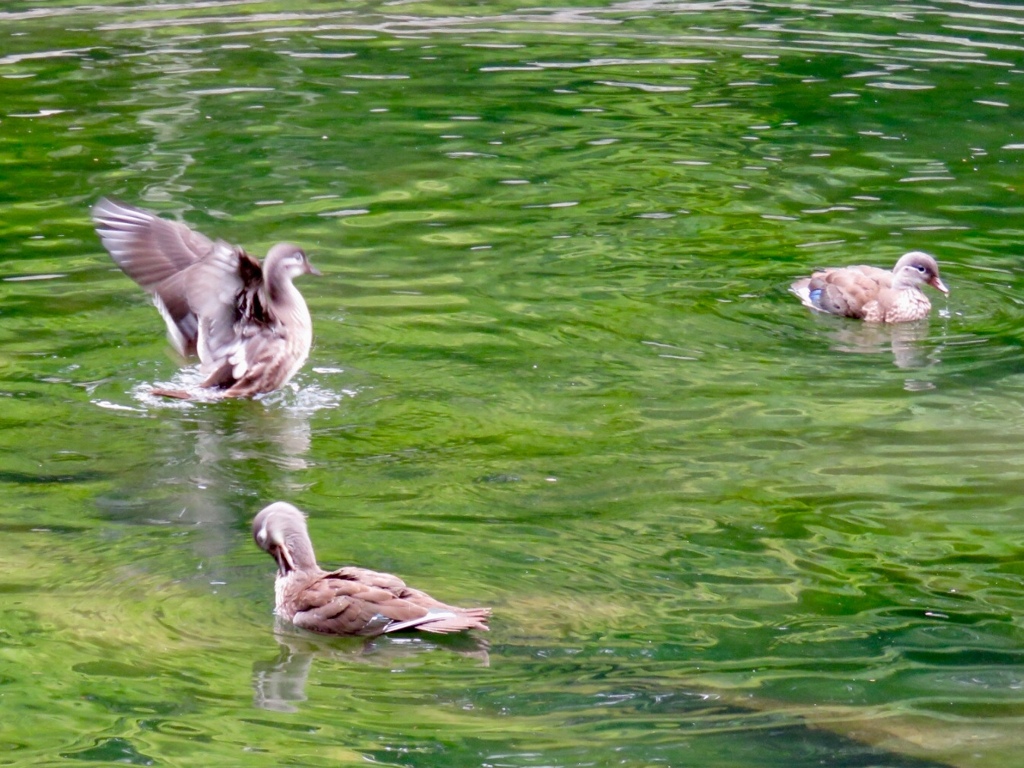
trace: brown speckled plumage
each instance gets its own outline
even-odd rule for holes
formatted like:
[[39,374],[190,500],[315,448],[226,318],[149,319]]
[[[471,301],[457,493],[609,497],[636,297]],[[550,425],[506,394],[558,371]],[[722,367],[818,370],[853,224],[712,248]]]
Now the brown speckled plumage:
[[929,299],[920,289],[921,285],[928,284],[945,294],[950,293],[939,276],[939,269],[934,257],[919,251],[912,251],[901,257],[891,272],[874,267],[862,265],[822,270],[791,284],[791,291],[799,297],[804,305],[816,310],[875,323],[895,323],[916,321],[928,316],[931,306]]
[[[167,326],[169,339],[182,356],[198,355],[204,380],[200,386],[224,397],[247,397],[281,388],[304,364],[312,342],[312,322],[305,302],[292,280],[302,274],[318,274],[299,247],[284,242],[273,246],[262,264],[239,247],[221,240],[213,241],[185,225],[160,218],[154,213],[105,197],[95,205],[92,212],[101,241],[120,268],[151,295]],[[155,394],[188,398],[188,391],[156,389]]]
[[253,536],[258,546],[273,556],[278,565],[275,587],[276,612],[282,618],[304,629],[327,634],[373,636],[409,629],[437,633],[448,633],[474,629],[486,631],[490,608],[459,608],[439,602],[423,592],[409,587],[396,576],[356,567],[345,567],[328,572],[317,564],[303,513],[287,502],[275,502],[262,510],[253,521]]

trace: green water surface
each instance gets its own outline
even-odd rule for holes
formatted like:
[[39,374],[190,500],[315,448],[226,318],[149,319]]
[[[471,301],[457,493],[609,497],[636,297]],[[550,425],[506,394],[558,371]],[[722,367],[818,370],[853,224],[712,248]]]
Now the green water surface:
[[[1024,8],[955,0],[570,4],[211,0],[203,3],[18,1],[0,4],[0,639],[0,765],[309,766],[779,766],[1024,767],[1024,462],[1024,225]],[[148,297],[114,267],[91,228],[88,210],[100,195],[114,195],[261,253],[279,239],[300,243],[325,276],[301,281],[315,323],[315,349],[293,386],[257,401],[195,404],[154,400],[147,387],[182,377]],[[272,561],[250,541],[251,517],[276,498],[306,509],[321,562],[389,570],[448,602],[494,607],[488,651],[469,639],[328,640],[274,626]],[[888,267],[907,249],[935,253],[951,292],[922,324],[886,329],[810,314],[785,289],[816,266],[865,262]]]

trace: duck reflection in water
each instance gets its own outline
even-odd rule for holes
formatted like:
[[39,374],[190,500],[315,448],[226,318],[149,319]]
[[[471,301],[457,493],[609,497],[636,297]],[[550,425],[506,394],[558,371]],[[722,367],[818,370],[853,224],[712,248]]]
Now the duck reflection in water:
[[[310,421],[312,410],[292,406],[289,393],[282,391],[261,402],[231,401],[214,406],[168,401],[164,407],[184,407],[183,415],[162,421],[162,440],[133,466],[124,467],[118,472],[116,487],[97,497],[96,502],[113,519],[173,525],[189,531],[186,542],[203,564],[202,580],[230,580],[230,572],[219,572],[227,555],[237,549],[237,497],[239,485],[262,482],[266,472],[273,471],[280,489],[297,494],[309,485],[301,470],[309,468],[312,431]],[[316,387],[302,389],[302,395],[316,394]],[[273,401],[279,397],[290,401],[286,405]]]
[[271,464],[285,470],[304,470],[310,466],[308,458],[312,439],[312,431],[309,413],[297,409],[284,407],[264,407],[264,404],[240,403],[236,405],[213,409],[195,422],[196,434],[194,450],[200,466],[208,469],[223,482],[229,482],[240,469],[238,465],[253,462],[262,465]]
[[489,666],[488,644],[485,639],[467,634],[428,636],[422,635],[387,635],[375,638],[348,638],[321,636],[302,632],[278,618],[275,635],[280,651],[273,658],[254,662],[252,676],[255,706],[263,709],[286,712],[298,712],[296,704],[306,700],[306,681],[316,658],[331,662],[372,665],[387,669],[408,668],[420,655],[440,650],[447,650],[465,658],[475,660],[479,666]]
[[877,324],[854,324],[833,322],[824,317],[820,319],[831,349],[850,354],[880,354],[887,350],[891,353],[894,365],[901,369],[924,369],[940,362],[940,354],[943,348],[943,343],[927,343],[930,335],[930,324],[926,319],[918,322],[887,325]]

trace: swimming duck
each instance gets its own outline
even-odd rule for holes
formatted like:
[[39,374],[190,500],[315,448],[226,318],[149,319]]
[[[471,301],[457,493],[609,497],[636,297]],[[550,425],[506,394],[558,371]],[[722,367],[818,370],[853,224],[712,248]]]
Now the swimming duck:
[[920,289],[921,284],[927,284],[948,295],[949,291],[940,278],[938,265],[933,257],[921,251],[913,251],[902,255],[891,272],[879,268],[861,265],[842,268],[825,269],[792,283],[791,291],[799,297],[804,305],[816,310],[875,323],[894,323],[915,321],[927,317],[931,308],[930,301]]
[[326,634],[372,636],[412,629],[435,633],[448,633],[473,629],[486,630],[490,608],[463,609],[441,603],[423,592],[409,587],[396,576],[356,567],[345,567],[329,572],[322,569],[316,561],[304,514],[294,506],[285,502],[275,502],[261,510],[253,521],[253,536],[258,546],[273,556],[278,566],[275,584],[276,614],[301,628]]
[[[299,246],[280,242],[270,249],[262,265],[241,248],[221,240],[213,241],[183,224],[163,219],[151,212],[108,198],[101,198],[91,211],[102,243],[120,268],[150,294],[167,326],[169,339],[182,356],[198,355],[204,379],[200,386],[225,397],[247,397],[279,389],[301,368],[307,358],[312,340],[312,323],[306,303],[292,281],[303,274],[319,275]],[[153,389],[156,395],[189,398],[186,391]]]

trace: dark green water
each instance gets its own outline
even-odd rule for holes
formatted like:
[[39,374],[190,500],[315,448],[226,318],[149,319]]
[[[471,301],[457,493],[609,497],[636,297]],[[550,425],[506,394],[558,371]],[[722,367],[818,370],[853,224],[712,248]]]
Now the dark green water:
[[[249,2],[77,4],[56,0],[0,6],[0,531],[0,764],[495,766],[1022,766],[1024,713],[1024,349],[1024,175],[1024,10],[1007,3],[930,2],[511,4]],[[157,312],[102,251],[87,215],[102,193],[153,208],[262,254],[277,239],[301,243],[326,276],[301,283],[315,320],[316,346],[295,387],[259,401],[195,405],[152,401],[146,386],[178,376]],[[495,607],[488,655],[463,642],[325,640],[274,629],[271,561],[249,539],[251,516],[275,498],[304,507],[321,561],[390,570],[450,602]],[[809,315],[785,290],[790,280],[820,265],[865,262],[886,266],[912,248],[935,253],[952,293],[923,325],[890,330]]]

